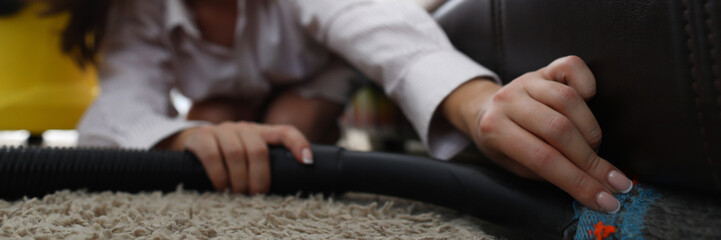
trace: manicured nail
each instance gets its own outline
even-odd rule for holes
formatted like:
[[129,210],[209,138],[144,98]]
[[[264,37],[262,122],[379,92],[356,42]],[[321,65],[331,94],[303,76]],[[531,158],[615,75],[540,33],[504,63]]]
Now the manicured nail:
[[310,149],[308,148],[304,148],[302,151],[302,160],[304,164],[313,164],[314,162],[312,155],[312,153]]
[[601,191],[597,196],[596,198],[597,204],[602,208],[600,209],[604,211],[611,214],[614,214],[618,212],[620,208],[620,204],[618,200],[608,193],[604,191]]
[[632,181],[625,176],[625,175],[620,172],[616,170],[614,170],[608,173],[608,180],[611,185],[618,191],[622,193],[626,193],[630,192],[633,186],[633,185]]

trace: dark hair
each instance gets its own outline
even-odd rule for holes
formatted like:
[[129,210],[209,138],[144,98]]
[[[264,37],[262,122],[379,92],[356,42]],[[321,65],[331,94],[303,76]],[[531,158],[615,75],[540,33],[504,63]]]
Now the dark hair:
[[16,13],[21,10],[24,6],[25,4],[23,1],[19,0],[3,0],[1,1],[0,2],[0,17],[7,16],[9,16]]
[[48,3],[50,7],[47,14],[54,14],[66,12],[70,12],[70,18],[61,36],[61,50],[72,57],[82,68],[87,64],[93,65],[97,63],[97,55],[102,42],[110,6],[114,0],[40,0]]

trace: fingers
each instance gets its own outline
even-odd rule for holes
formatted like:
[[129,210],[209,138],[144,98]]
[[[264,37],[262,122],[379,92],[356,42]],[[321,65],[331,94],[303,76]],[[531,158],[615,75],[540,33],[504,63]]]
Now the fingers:
[[[528,179],[537,180],[543,180],[543,178],[525,166],[515,161],[499,161],[498,164],[520,177]],[[508,159],[507,155],[502,159]]]
[[194,153],[199,159],[203,165],[207,174],[216,190],[221,191],[225,190],[228,186],[228,177],[218,145],[212,128],[202,127],[192,131],[198,131],[188,139],[185,145],[186,149]]
[[[515,161],[509,161],[509,157],[503,153],[497,151],[493,151],[496,149],[489,149],[484,146],[479,146],[481,151],[485,153],[488,158],[495,160],[494,162],[498,164],[502,167],[518,176],[528,179],[539,180],[544,180],[542,178],[532,171],[526,167],[519,163]],[[501,161],[497,160],[501,159]]]
[[566,85],[552,81],[529,81],[524,87],[529,96],[539,102],[552,108],[569,119],[578,130],[585,140],[593,149],[597,149],[601,142],[602,136],[601,129],[595,117],[588,106],[574,89]]
[[216,129],[216,134],[218,141],[218,143],[223,153],[226,169],[229,176],[231,188],[232,192],[240,193],[241,192],[247,192],[248,188],[247,163],[247,150],[238,135],[236,126],[231,123],[225,123],[220,125]]
[[239,123],[224,123],[219,125],[195,128],[185,130],[181,133],[182,137],[174,138],[174,141],[182,141],[184,148],[194,153],[199,158],[215,188],[220,191],[224,190],[230,186],[233,192],[241,192],[253,194],[260,193],[265,193],[270,190],[271,174],[269,157],[268,144],[282,144],[288,148],[299,162],[312,165],[312,154],[310,150],[310,144],[304,136],[294,127],[279,125],[275,126],[241,122]]
[[270,184],[271,180],[270,175],[271,173],[268,149],[267,145],[259,135],[252,131],[238,131],[239,135],[246,148],[248,163],[249,194],[266,193],[270,190]]
[[261,138],[270,144],[282,144],[292,152],[297,161],[303,164],[313,164],[313,157],[309,142],[299,130],[291,126],[283,125],[276,125],[272,126],[262,125],[258,125]]
[[607,161],[598,156],[593,149],[597,147],[601,140],[601,132],[598,123],[585,102],[596,94],[595,79],[586,64],[577,57],[572,56],[559,59],[538,71],[525,74],[495,92],[492,98],[481,103],[484,109],[476,121],[479,130],[472,137],[484,152],[495,153],[493,159],[508,169],[522,176],[528,176],[527,169],[557,186],[588,207],[609,212],[618,211],[620,204],[613,196],[613,192],[628,192],[632,186],[631,181]]
[[[511,120],[527,131],[544,140],[558,151],[575,165],[609,189],[615,192],[625,191],[626,186],[620,189],[616,189],[609,184],[607,180],[608,173],[616,169],[607,161],[599,157],[593,149],[588,145],[583,137],[573,123],[567,117],[540,103],[526,96],[527,100],[521,100],[525,103],[521,105],[513,105],[509,106],[508,115]],[[525,116],[537,116],[532,119]]]
[[508,119],[503,117],[484,116],[486,124],[493,124],[495,131],[486,130],[484,134],[490,139],[488,143],[506,154],[553,184],[564,190],[581,203],[594,209],[609,212],[617,211],[620,206],[619,202],[614,198],[609,190],[595,178],[591,176],[575,165],[554,148]]
[[592,73],[583,60],[576,56],[566,56],[558,59],[538,71],[542,76],[545,79],[553,80],[567,85],[576,90],[583,99],[588,100],[594,96],[596,92],[596,80]]

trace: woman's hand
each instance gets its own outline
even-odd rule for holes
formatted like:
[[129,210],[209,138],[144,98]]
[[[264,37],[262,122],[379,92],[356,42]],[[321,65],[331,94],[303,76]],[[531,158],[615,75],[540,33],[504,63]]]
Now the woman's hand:
[[500,165],[522,177],[545,179],[562,189],[583,204],[593,209],[614,212],[619,209],[620,204],[612,195],[616,192],[629,192],[632,186],[631,181],[607,161],[598,156],[595,151],[599,146],[602,136],[600,127],[585,101],[596,95],[595,78],[584,62],[579,57],[571,56],[558,59],[540,70],[526,74],[501,87],[491,81],[483,80],[474,80],[463,85],[456,90],[444,101],[442,110],[446,117],[457,127],[469,135],[483,152]]
[[266,125],[247,122],[228,122],[217,125],[205,126],[187,129],[163,141],[158,147],[176,150],[188,150],[192,152],[199,158],[215,188],[220,191],[230,188],[233,192],[254,194],[259,193],[267,193],[270,188],[270,167],[268,145],[283,145],[290,150],[296,159],[303,164],[312,164],[313,160],[309,142],[296,128],[286,125]]

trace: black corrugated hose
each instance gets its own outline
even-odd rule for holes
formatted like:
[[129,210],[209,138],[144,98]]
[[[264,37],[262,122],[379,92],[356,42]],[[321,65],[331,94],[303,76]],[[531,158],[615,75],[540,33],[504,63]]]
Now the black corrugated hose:
[[[401,197],[445,206],[511,229],[519,229],[535,238],[560,239],[567,233],[574,220],[571,197],[546,183],[528,181],[476,167],[457,164],[420,157],[386,153],[349,151],[336,147],[315,145],[313,149],[315,164],[308,166],[299,164],[288,150],[276,146],[270,149],[271,171],[271,194],[295,194],[300,191],[307,193],[342,193],[348,191],[366,192]],[[201,164],[193,154],[186,152],[125,150],[119,149],[85,149],[23,148],[1,147],[0,152],[0,198],[12,200],[25,196],[38,197],[63,189],[97,191],[111,190],[128,192],[151,191],[173,191],[180,183],[187,189],[210,192],[213,188]]]

